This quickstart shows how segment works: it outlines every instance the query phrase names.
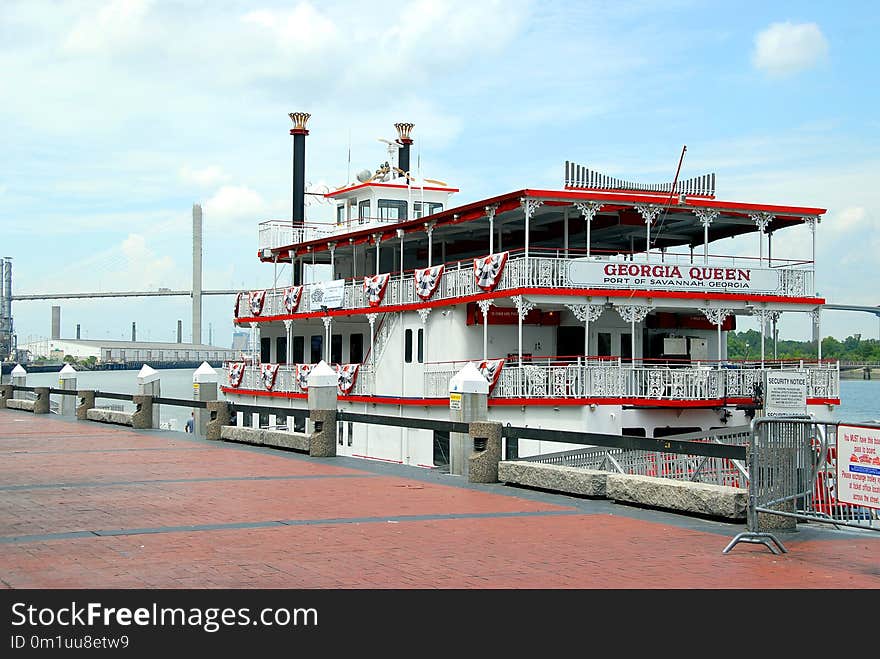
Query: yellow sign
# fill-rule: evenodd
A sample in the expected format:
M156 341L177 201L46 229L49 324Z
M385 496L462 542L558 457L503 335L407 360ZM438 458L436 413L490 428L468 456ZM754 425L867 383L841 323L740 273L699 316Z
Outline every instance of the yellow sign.
M461 409L461 405L462 395L461 393L450 393L449 399L450 401L450 409Z

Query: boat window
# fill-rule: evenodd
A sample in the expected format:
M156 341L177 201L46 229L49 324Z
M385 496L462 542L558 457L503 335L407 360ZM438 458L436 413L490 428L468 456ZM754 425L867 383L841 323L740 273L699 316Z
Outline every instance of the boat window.
M365 200L358 203L358 217L361 224L370 217L370 200Z
M396 200L380 199L378 202L378 215L380 219L393 220L407 220L407 203L403 200Z
M271 363L271 357L270 353L271 349L271 339L268 337L261 337L260 342L260 359L262 363Z
M343 224L345 221L345 205L338 205L337 208L336 218L337 224Z
M599 356L611 356L611 333L599 332L597 335L597 349L596 354Z
M310 363L315 364L319 363L323 358L323 335L313 335L311 338L311 344Z
M418 218L440 212L443 210L443 204L435 202L414 202L413 206L414 212L414 218Z
M620 355L623 360L630 361L632 360L632 335L629 333L620 333Z
M282 336L283 337L276 337L276 358L275 363L282 364L287 363L287 341L286 337Z
M629 436L646 437L646 432L645 428L641 427L625 427L621 429L621 434L624 436Z
M342 334L335 334L331 336L331 363L337 364L342 363Z
M413 338L411 329L407 329L405 332L405 353L404 357L406 363L412 363L412 358Z
M304 363L304 336L293 336L292 353L292 362L297 364Z
M424 353L423 336L424 330L420 328L418 331L417 350L417 359L418 363L424 363Z
M349 352L349 363L363 363L363 344L364 335L361 333L350 335Z

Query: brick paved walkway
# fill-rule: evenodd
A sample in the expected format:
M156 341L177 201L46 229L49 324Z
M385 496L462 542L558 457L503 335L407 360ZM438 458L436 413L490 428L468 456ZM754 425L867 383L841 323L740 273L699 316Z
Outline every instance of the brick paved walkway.
M134 430L0 409L0 581L9 588L651 588L880 588L880 535L801 524L800 531L779 536L791 553L774 557L761 545L740 545L726 556L720 551L743 526L591 500L491 485L470 485L457 478L424 470L348 459L313 459L300 454L192 439L178 432Z

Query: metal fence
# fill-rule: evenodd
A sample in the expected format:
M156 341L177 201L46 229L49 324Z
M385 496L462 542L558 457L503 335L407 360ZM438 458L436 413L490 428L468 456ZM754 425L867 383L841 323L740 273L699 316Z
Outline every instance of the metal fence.
M674 452L604 447L589 447L579 449L522 458L523 461L579 467L615 473L648 476L745 488L748 481L744 460L726 457L720 457ZM675 435L674 439L680 441L693 441L742 447L749 443L751 430L747 425L730 429Z
M808 418L791 418L781 419L761 418L754 421L748 450L748 491L747 530L734 537L724 550L726 554L740 542L764 544L774 553L786 552L785 546L771 533L761 530L760 515L771 515L869 530L880 531L880 510L872 488L877 488L876 495L880 495L880 445L874 444L861 453L867 460L838 465L839 446L838 439L840 428L851 426L842 422L824 423ZM840 474L847 480L857 477L866 482L858 488L865 491L866 506L840 500L840 490L843 484L837 479ZM872 431L880 430L880 425L859 423L853 425Z

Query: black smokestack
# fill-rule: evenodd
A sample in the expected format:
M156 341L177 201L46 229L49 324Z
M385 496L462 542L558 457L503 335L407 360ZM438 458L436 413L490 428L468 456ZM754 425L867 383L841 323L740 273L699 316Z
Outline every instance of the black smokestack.
M415 124L410 123L396 123L395 126L398 132L398 141L401 145L398 158L398 166L403 172L410 173L410 147L413 141L409 136Z
M133 320L132 324L131 335L131 340L132 342L136 342L136 324Z
M81 333L80 328L80 324L76 324L76 339L79 340L80 338Z
M311 114L300 112L289 113L289 116L294 123L294 127L289 131L293 138L293 163L292 170L293 182L292 205L292 225L303 225L305 218L304 202L305 186L305 138L309 133L305 126Z

